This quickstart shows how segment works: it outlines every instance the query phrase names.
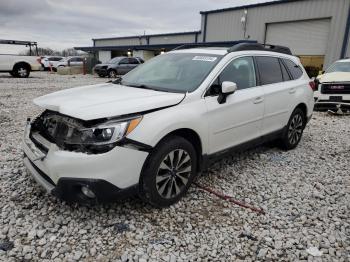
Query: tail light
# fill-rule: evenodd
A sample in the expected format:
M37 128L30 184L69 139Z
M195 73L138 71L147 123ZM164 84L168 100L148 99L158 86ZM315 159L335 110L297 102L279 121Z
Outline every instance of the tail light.
M318 87L318 81L316 80L312 81L310 81L309 84L310 88L314 91L317 91Z

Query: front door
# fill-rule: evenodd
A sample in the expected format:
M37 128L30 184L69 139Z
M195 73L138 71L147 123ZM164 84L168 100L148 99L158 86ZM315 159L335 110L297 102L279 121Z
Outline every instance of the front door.
M207 118L209 129L209 154L216 153L259 137L264 113L264 93L262 88L257 85L254 62L252 57L241 57L235 59L229 63L214 82L208 91L205 97L205 101L207 106ZM235 93L228 96L225 103L219 104L217 100L219 93L221 90L221 84L225 81L230 81L236 83L238 89Z

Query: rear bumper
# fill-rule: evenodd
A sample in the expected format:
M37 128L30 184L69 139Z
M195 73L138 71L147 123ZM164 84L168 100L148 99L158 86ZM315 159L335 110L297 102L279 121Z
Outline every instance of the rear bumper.
M38 64L40 63L31 65L31 71L43 71L44 70L42 64Z

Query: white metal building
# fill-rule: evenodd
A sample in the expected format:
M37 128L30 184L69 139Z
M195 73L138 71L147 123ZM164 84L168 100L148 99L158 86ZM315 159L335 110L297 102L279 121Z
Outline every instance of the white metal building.
M103 62L117 55L126 54L142 57L146 59L158 54L162 51L167 51L177 46L185 44L204 43L223 46L230 45L233 41L244 40L254 40L262 43L289 46L295 55L299 56L306 67L316 70L327 67L336 60L350 56L350 0L276 0L278 1L201 12L201 30L190 32L122 37L93 39L93 47L76 47L78 49L97 53L99 58Z

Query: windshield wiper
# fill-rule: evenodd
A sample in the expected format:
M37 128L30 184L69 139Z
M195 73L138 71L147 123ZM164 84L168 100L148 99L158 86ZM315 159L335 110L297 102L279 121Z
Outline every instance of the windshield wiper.
M150 86L143 84L138 85L136 84L125 84L126 86L138 88L143 89L147 89L151 90L158 91L158 90Z

